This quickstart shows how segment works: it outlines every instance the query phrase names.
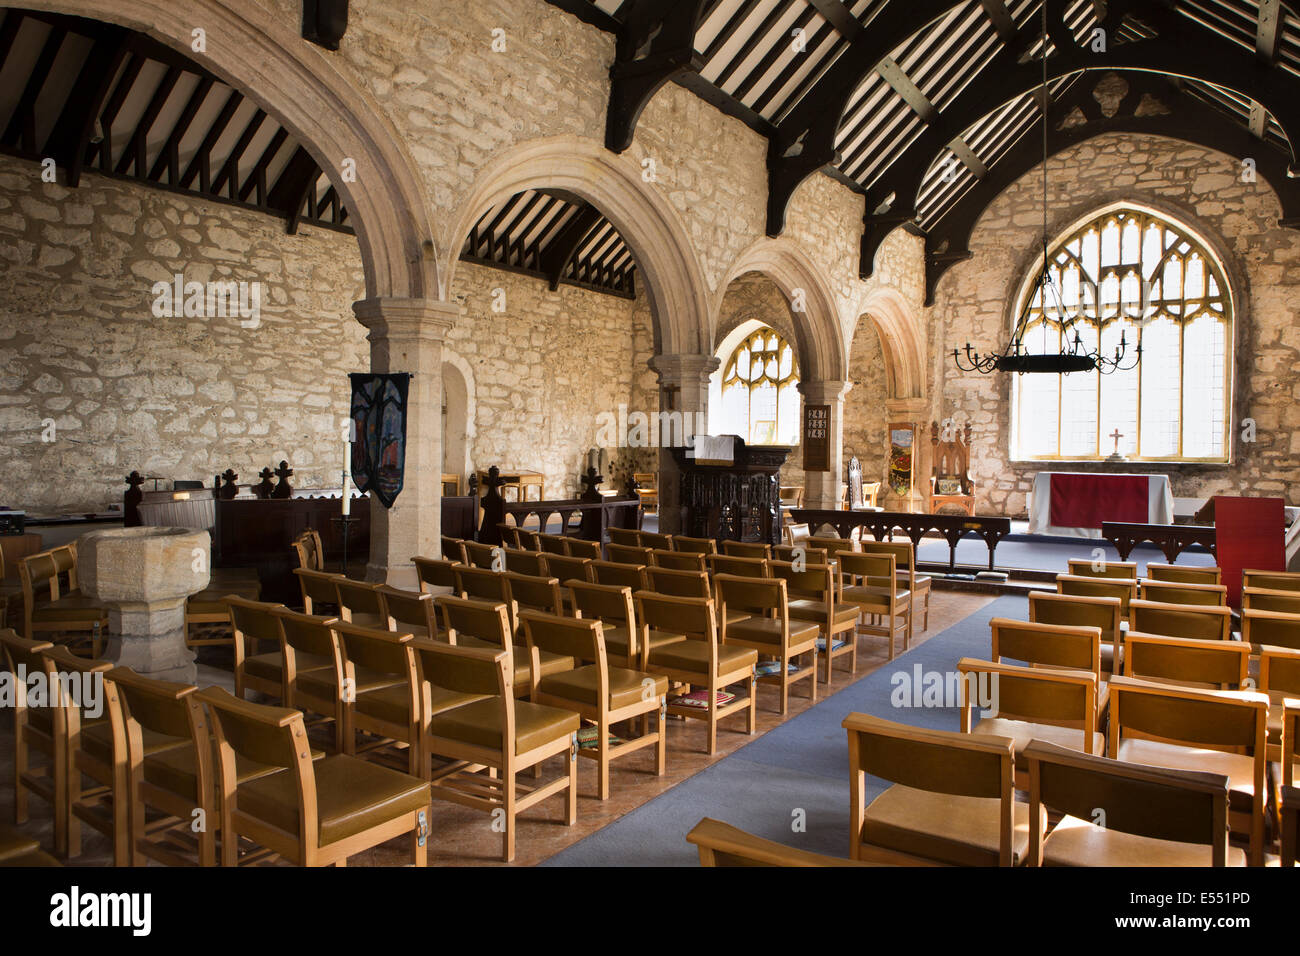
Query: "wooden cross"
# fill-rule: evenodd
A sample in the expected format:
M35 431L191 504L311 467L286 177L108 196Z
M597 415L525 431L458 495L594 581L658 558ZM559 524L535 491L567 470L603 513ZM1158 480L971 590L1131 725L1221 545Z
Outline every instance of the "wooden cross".
M1118 427L1107 437L1111 437L1114 441L1114 454L1118 456L1118 442L1121 437L1125 437L1118 431Z

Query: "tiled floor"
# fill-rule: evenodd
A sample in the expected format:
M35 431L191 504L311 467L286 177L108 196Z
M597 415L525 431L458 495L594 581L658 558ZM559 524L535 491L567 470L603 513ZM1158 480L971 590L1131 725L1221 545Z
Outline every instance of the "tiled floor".
M611 765L611 799L602 802L595 797L596 769L594 761L583 759L580 763L578 821L572 828L563 825L563 795L558 795L523 813L518 820L516 865L529 865L542 861L648 801L755 739L743 733L744 716L738 715L720 725L717 754L705 755L705 724L700 721L670 721L667 774L655 777L653 749L642 750ZM501 834L492 832L489 815L441 801L433 802L429 865L500 865ZM918 643L992 601L988 595L933 591L928 631L916 633ZM0 722L0 819L11 822L13 801L13 745L11 712L1 711ZM352 858L349 865L402 865L409 860L407 838L402 838ZM20 829L40 839L45 849L52 847L52 822L48 807L40 798L30 798L31 817ZM199 683L231 686L227 658L223 650L207 649L203 655ZM112 861L107 839L84 826L84 849L76 864L106 866ZM855 681L888 662L882 640L862 638ZM760 691L758 735L783 722L776 710L776 690L765 686ZM810 705L804 683L790 699L790 717L805 711ZM543 769L543 782L562 772L562 758L555 758ZM843 687L851 676L838 670L831 690ZM818 684L819 700L824 694L824 685Z

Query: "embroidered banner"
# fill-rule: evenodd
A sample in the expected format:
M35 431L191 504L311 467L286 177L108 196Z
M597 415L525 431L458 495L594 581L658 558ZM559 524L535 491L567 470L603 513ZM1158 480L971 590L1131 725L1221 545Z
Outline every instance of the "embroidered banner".
M407 405L411 373L349 373L352 388L351 413L354 429L352 449L352 477L359 491L372 493L387 508L391 508L404 483Z

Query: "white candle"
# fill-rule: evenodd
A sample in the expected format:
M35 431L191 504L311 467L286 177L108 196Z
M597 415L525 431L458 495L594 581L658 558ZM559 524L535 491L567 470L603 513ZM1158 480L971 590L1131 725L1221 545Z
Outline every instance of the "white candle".
M349 440L348 429L345 430L344 456L342 478L342 514L345 518L350 515L351 447L351 441Z

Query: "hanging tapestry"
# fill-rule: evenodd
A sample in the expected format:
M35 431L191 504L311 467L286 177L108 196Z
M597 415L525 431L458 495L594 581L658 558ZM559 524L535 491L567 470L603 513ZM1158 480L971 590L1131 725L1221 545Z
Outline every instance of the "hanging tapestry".
M386 508L390 508L403 487L406 441L406 423L410 373L349 373L352 388L351 415L353 425L351 466L352 477L359 491L372 493Z

